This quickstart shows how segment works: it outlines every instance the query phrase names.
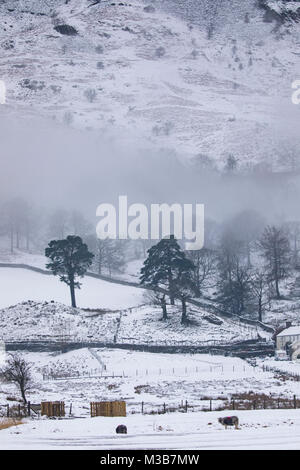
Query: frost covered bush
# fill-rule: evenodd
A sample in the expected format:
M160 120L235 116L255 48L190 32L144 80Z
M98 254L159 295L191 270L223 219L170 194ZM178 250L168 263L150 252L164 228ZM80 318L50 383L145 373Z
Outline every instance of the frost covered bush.
M87 89L86 91L85 89L84 95L90 103L94 102L96 98L97 94L95 89Z
M166 53L166 51L164 47L161 46L157 48L155 52L155 56L159 58L163 57Z
M40 91L44 89L45 88L45 84L44 81L32 80L28 79L24 79L20 82L19 83L22 88L26 88L31 90L34 91Z

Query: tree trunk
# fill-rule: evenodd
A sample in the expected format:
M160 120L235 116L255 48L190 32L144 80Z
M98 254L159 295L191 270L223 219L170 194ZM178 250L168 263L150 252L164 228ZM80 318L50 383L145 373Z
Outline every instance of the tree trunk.
M23 401L24 401L24 404L28 403L27 402L26 398L25 393L24 387L20 384L20 389Z
M20 237L19 232L17 229L16 236L16 246L18 250L20 247Z
M247 242L247 264L248 268L251 268L251 255L250 244L251 243Z
M161 305L163 313L163 320L166 320L168 318L167 313L166 302L164 297L162 300L161 298Z
M14 251L14 232L12 227L11 226L10 235L10 250L12 254Z
M26 233L26 250L29 251L30 244L30 240L29 231L27 228Z
M258 309L258 318L261 323L262 321L262 300L263 299L259 298Z
M172 274L169 270L168 280L169 288L169 293L170 301L171 305L175 305L174 291L173 286L173 281Z
M280 299L281 297L279 289L279 282L277 276L275 280L276 295L277 299Z
M98 274L101 275L102 273L102 263L100 259L98 261Z
M186 306L186 302L185 298L183 298L181 299L182 307L182 314L181 323L183 324L187 323L187 317Z
M75 290L74 285L74 280L71 280L70 283L71 302L72 307L76 308Z

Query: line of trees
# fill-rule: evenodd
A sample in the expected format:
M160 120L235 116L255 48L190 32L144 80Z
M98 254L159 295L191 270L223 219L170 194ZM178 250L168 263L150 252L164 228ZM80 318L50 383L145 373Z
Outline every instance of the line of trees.
M290 223L279 226L264 226L261 217L255 213L250 211L240 215L222 227L222 231L216 237L212 230L206 242L206 246L200 250L184 252L174 237L162 240L148 250L148 256L141 271L141 285L147 285L156 290L156 299L160 302L163 313L163 319L167 319L166 291L170 299L170 305L174 304L174 298L180 299L182 303L182 323L186 323L186 302L188 298L205 296L215 299L223 310L234 315L245 315L262 321L265 310L270 307L271 299L282 299L281 282L289 276L292 268L297 267L298 257L298 232L300 225L295 223Z

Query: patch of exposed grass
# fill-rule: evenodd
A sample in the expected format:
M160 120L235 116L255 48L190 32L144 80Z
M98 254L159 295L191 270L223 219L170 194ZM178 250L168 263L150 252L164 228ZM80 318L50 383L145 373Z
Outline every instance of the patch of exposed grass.
M12 418L7 418L1 419L0 417L0 430L5 429L10 427L20 425L24 423L20 420Z

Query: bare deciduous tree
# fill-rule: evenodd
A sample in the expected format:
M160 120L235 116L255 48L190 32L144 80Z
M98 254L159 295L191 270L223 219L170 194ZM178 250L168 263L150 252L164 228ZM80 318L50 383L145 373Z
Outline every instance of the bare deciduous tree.
M7 382L14 383L19 389L23 400L26 405L27 402L26 393L32 386L31 365L23 357L18 354L14 353L15 354L10 354L5 366L1 369L1 373L4 378Z
M277 299L281 298L279 287L280 280L286 278L288 274L290 266L290 246L288 238L283 228L272 226L265 227L265 229L260 239L257 244L259 250L265 261L265 266L269 281L274 282Z
M270 287L268 281L267 276L264 270L260 269L256 269L252 274L250 284L251 282L251 294L255 301L257 308L258 317L259 321L263 321L263 314L265 310L266 305L268 305L270 300Z
M213 283L212 276L214 275L216 268L216 255L214 251L206 248L202 248L201 250L195 250L187 252L187 256L193 263L195 267L194 274L194 280L196 287L198 296L200 296L205 288L209 287Z

